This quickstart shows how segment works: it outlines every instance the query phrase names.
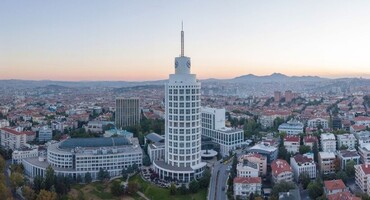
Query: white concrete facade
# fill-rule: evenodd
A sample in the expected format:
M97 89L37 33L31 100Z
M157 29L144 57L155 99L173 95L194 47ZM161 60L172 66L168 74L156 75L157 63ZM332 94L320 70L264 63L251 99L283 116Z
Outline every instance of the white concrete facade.
M196 75L190 73L191 63L190 58L183 55L183 47L181 56L175 58L175 74L170 74L168 82L165 86L165 158L164 162L158 161L153 162L154 168L161 178L171 177L185 182L189 182L195 178L201 177L206 163L201 161L201 97L201 83L196 79ZM184 31L181 32L183 42Z
M8 128L2 128L1 130L0 128L1 140L1 146L6 149L16 150L21 148L25 146L27 141L27 136L25 133L19 132L15 130Z
M307 157L299 154L295 156L290 158L290 164L293 170L295 180L298 181L299 179L300 174L304 172L308 173L309 177L312 179L316 178L316 164L313 159Z
M237 129L225 127L225 109L220 109L205 107L201 108L202 136L210 137L212 141L220 145L220 153L224 156L228 156L230 152L234 150L242 145L244 141L244 131L241 129Z
M307 122L307 126L310 128L318 128L320 125L323 129L327 129L329 128L328 124L328 120L327 119L319 118L312 118L314 119L309 119Z
M352 134L343 134L341 135L337 135L337 144L338 149L342 147L343 146L347 147L349 149L355 149L356 141L356 139L354 135Z
M334 135L335 134L329 133L323 133L320 135L321 147L323 152L335 152L336 150L336 139Z
M109 146L89 146L90 143L81 148L78 144L72 147L64 147L63 143L71 139L66 140L62 142L50 144L47 150L47 158L45 159L40 157L23 159L22 163L25 169L25 174L32 178L36 176L44 176L46 168L50 165L55 171L57 175L71 175L74 177L81 175L83 178L87 172L90 172L93 180L97 180L97 175L100 169L103 169L108 171L111 177L116 177L121 175L122 169L126 168L135 164L140 167L142 164L142 150L138 144L137 138L133 138L129 144L120 144L118 143L121 138L116 137ZM106 140L111 138L102 138Z
M33 149L19 150L12 151L12 163L14 164L18 164L22 163L22 160L26 158L38 157L38 149L36 148Z

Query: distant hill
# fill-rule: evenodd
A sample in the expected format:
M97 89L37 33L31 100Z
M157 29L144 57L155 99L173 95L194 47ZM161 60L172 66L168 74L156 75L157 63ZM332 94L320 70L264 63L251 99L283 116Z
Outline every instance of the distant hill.
M64 87L72 88L75 87L108 87L119 88L139 86L145 86L156 85L161 86L165 84L167 80L145 81L61 81L43 80L39 81L29 80L21 80L11 79L9 80L0 80L0 87L11 88L28 88L43 87L58 88L62 89ZM244 83L253 82L257 83L278 82L284 83L295 82L299 81L308 82L317 82L328 81L332 82L343 81L349 82L353 81L358 82L365 82L370 81L370 79L354 78L329 79L316 76L288 76L284 74L278 73L274 73L270 75L259 76L251 74L244 75L230 79L217 79L213 78L201 80L201 82L206 83L218 82L239 83Z
M323 78L316 76L289 76L279 73L274 73L270 75L260 76L258 76L251 74L241 76L228 80L231 82L237 83L238 82L281 82L300 81L321 81L328 80L330 79Z

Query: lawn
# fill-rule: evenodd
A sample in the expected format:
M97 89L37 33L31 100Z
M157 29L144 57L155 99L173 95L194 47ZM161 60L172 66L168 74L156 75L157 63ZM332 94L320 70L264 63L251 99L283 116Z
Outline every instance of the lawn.
M72 199L79 199L98 200L126 200L141 199L141 197L135 195L134 197L124 196L120 197L116 197L111 194L110 189L110 185L115 181L121 181L120 179L116 179L110 182L111 183L105 184L100 182L96 182L85 185L81 184L76 184L72 186L71 191L70 191L68 196Z
M132 196L126 196L116 197L111 194L110 189L111 184L115 181L123 181L120 179L114 179L110 183L104 184L99 181L91 183L86 185L82 184L77 184L73 185L69 194L69 199L73 199L75 200L79 199L96 200L144 200L143 198L136 194ZM170 195L169 189L159 187L155 185L145 181L141 178L140 174L136 174L135 176L131 177L129 181L136 182L139 186L139 190L146 195L149 199L154 200L205 200L207 196L207 189L203 189L199 191L195 194L190 194L183 195L179 194L175 195Z
M182 195L181 194L175 195L170 195L170 193L169 189L159 187L153 184L149 183L145 181L141 178L140 174L138 174L130 178L130 181L136 182L139 186L139 190L146 195L149 199L154 200L205 200L207 197L207 189L203 189L194 194L190 194Z

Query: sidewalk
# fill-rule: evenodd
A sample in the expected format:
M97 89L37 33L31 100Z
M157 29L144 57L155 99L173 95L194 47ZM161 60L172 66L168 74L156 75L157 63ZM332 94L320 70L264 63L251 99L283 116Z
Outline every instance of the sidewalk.
M151 200L144 195L146 194L141 193L143 192L137 191L137 194L147 200Z

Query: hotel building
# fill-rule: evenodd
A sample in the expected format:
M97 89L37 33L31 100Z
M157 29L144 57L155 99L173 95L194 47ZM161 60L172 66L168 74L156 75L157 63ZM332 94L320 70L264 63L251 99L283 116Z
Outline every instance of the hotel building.
M100 138L73 138L65 140L61 142L50 144L47 149L47 155L46 159L41 157L25 158L22 162L25 170L25 174L32 178L36 176L44 176L46 169L49 165L54 169L56 175L68 176L70 175L75 178L79 175L84 178L86 174L89 171L93 180L98 179L98 173L100 169L107 170L111 177L116 177L121 175L122 169L126 168L135 164L141 167L142 163L142 151L137 138L131 138L130 140L125 137L118 137L108 138L102 137Z
M191 65L190 58L184 55L184 31L181 31L181 55L175 58L175 74L171 74L165 88L165 160L155 160L153 163L153 168L161 179L172 178L182 182L189 182L194 179L198 179L202 176L206 163L201 161L201 100L200 96L201 92L201 83L196 79L196 75L190 73Z

